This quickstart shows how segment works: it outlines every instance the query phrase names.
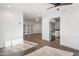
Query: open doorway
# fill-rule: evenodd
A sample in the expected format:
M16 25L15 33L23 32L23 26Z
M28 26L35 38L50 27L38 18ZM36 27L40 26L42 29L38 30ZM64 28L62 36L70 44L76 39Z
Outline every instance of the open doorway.
M58 17L50 19L49 24L49 31L50 41L54 41L55 40L60 41L60 17Z
M24 36L23 34L24 38L24 41L28 41L35 42L41 40L42 40L42 18L40 17L32 17L27 14L28 15L24 14L23 16L24 20L23 19L24 23L23 28L23 32ZM27 17L28 16L30 17Z

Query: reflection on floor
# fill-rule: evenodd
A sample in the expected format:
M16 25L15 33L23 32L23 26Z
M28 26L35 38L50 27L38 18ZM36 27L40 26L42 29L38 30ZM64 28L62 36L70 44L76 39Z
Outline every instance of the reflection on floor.
M27 53L24 54L24 51L28 50L37 46L38 44L28 41L24 41L24 43L22 44L18 44L14 46L11 46L10 48L10 46L6 48L1 48L0 51L0 56L15 56L20 55L25 55Z
M55 38L55 40L49 42L44 40L42 40L42 35L40 34L32 34L34 35L29 35L31 36L27 39L25 39L29 36L25 35L24 38L24 39L29 41L34 42L40 44L35 48L33 49L35 50L29 50L32 52L44 46L49 46L53 47L64 50L69 51L74 53L74 56L79 56L79 51L76 50L71 48L60 45L60 39L59 38Z
M36 43L37 45L36 46L29 49L23 51L20 49L15 47L14 50L11 50L7 48L0 48L0 56L6 56L4 55L11 56L23 56L28 54L34 51L35 51L40 48L44 46L49 46L60 49L72 52L75 54L73 55L79 56L79 51L73 49L63 46L62 47L59 43L59 39L58 41L59 38L56 38L56 40L48 42L49 41L42 40L42 35L40 34L34 34L32 35L24 35L24 40L26 40L30 42ZM17 51L18 51L18 52L17 53Z

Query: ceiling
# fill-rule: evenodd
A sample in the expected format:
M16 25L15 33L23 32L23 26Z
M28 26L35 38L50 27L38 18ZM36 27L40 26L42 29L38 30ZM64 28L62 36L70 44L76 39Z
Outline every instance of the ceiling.
M12 7L8 9L15 8L20 9L24 11L24 13L34 14L38 14L43 12L46 11L45 9L51 6L53 6L48 3L0 3L0 8L8 8L8 6L10 6Z
M18 9L22 10L24 14L22 15L24 15L24 19L28 20L28 21L32 20L36 20L34 19L41 17L41 13L42 14L48 10L45 9L53 5L50 4L48 3L0 3L0 10L1 8L8 9L14 9L12 8L17 9Z
M2 9L9 9L7 10L12 9L16 9L17 10L18 9L22 11L23 11L23 15L25 20L30 21L36 21L37 17L38 18L40 19L40 18L44 13L45 15L47 11L48 12L52 13L49 11L57 10L55 8L49 9L51 10L45 10L48 8L54 5L47 3L0 3L0 9L4 8ZM63 7L65 6L61 6L60 8L61 10L59 11L64 10L66 11L71 8L67 6ZM73 5L74 7L74 9L71 10L78 10L76 8L78 7L75 7L75 5ZM76 4L76 6L78 5L79 7L79 4ZM61 9L61 7L62 7L62 8ZM67 8L66 9L66 7L67 7ZM72 8L73 8L73 7L72 6ZM47 14L48 14L49 13L47 13Z

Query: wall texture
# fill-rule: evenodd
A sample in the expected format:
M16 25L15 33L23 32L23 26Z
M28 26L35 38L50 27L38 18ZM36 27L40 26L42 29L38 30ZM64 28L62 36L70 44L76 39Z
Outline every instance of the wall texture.
M0 36L0 49L1 47L10 46L12 44L13 45L18 44L23 42L23 18L22 13L17 10L14 9L2 8L0 10L0 26L1 28L0 33L1 31Z
M40 23L34 23L33 26L33 33L42 33L42 24Z
M60 28L61 32L60 30L61 34L60 44L65 46L73 48L79 50L79 7L78 9L79 5L74 5L70 7L68 7L68 10L64 13L63 14L61 17L61 27L60 25L61 29Z

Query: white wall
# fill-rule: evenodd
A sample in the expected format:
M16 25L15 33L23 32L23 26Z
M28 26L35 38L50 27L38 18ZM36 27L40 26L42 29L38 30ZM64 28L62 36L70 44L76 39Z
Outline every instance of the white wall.
M49 30L49 21L51 18L55 18L59 16L60 18L60 44L65 46L79 50L79 4L72 4L74 5L66 6L64 7L63 5L62 9L60 9L59 13L54 11L50 12L52 13L48 12L48 14L43 17L42 24L43 24L42 27L42 39L50 41Z
M0 48L7 46L6 45L10 46L8 45L11 45L11 40L13 45L16 44L23 43L23 18L22 13L17 10L4 8L0 8L0 29L1 27L0 34ZM7 43L8 44L6 44L6 43Z
M42 24L40 23L34 23L32 29L33 27L33 33L42 33Z
M49 11L44 13L42 20L42 39L49 41L50 41L49 30L49 21L53 18L59 17L60 13L57 11L55 10L57 9L52 9L54 10L49 10Z
M42 22L42 39L49 41L50 40L49 37L49 21L48 20L50 19L43 17Z
M31 26L31 31L33 32L31 34L35 34L35 33L42 33L42 23L39 22L35 22L35 21L24 21L24 24L27 25ZM27 29L26 29L26 34L27 34ZM27 27L26 27L27 28Z
M61 34L60 44L65 46L73 48L79 50L79 3L78 5L74 5L68 8L68 10L64 13L63 14L61 17L61 27L60 25L61 29L60 28L61 32L60 30Z

